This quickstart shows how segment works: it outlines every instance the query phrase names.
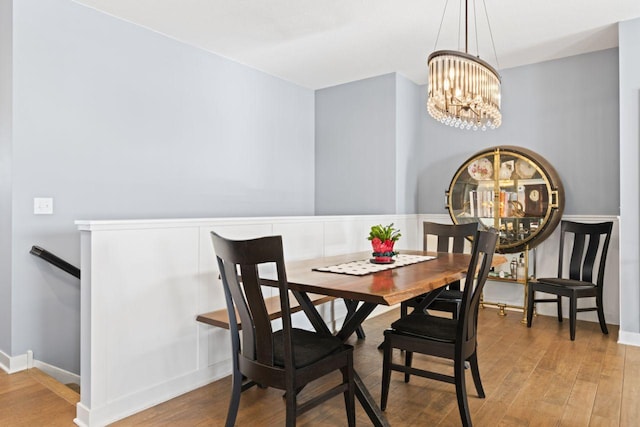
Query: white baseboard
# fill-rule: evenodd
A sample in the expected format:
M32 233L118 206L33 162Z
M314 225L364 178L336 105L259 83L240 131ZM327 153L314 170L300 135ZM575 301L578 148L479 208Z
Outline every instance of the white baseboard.
M90 410L80 402L76 404L76 417L73 421L77 426L84 427L89 427L90 414Z
M9 374L15 373L29 368L30 352L20 355L12 357L1 351L0 352L0 368Z
M81 400L76 406L76 417L73 422L79 426L104 426L144 410L220 379L230 374L226 361L221 363L180 376L143 390L137 391L97 407L88 408Z
M58 381L63 384L73 383L78 384L80 383L80 376L43 362L33 359L33 353L29 350L24 354L11 357L0 351L0 368L9 374L11 374L31 368L37 368Z
M618 343L621 344L636 346L640 347L640 333L630 332L619 330Z
M33 363L33 367L39 369L48 375L52 377L62 384L70 384L68 383L80 384L80 376L78 375L62 369L40 361L34 359Z

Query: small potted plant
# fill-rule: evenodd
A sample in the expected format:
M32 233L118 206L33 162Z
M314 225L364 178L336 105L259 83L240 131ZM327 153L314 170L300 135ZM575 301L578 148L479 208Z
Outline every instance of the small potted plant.
M393 227L393 223L386 226L382 226L381 224L372 226L368 238L371 242L373 250L373 258L372 262L377 263L392 263L393 261L392 257L398 253L394 251L394 243L401 237L401 233Z

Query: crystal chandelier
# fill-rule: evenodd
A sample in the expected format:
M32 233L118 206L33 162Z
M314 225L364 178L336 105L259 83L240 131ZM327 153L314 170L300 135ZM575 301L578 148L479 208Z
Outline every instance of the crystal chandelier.
M465 52L450 50L438 50L428 56L429 82L427 109L432 117L440 122L456 128L478 130L495 129L501 125L500 98L501 79L497 71L486 62L468 53L468 18L467 14L468 0L465 0Z

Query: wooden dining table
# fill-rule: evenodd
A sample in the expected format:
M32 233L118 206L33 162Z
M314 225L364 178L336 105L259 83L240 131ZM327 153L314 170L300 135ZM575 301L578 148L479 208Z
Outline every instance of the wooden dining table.
M441 253L417 251L402 251L402 254L434 256L434 259L364 275L355 275L318 271L314 269L370 258L371 252L355 253L286 263L287 280L290 288L316 331L320 333L333 334L308 296L309 293L326 295L344 299L354 308L349 310L342 326L336 335L345 342L357 330L378 305L394 305L420 295L427 294L418 310L427 307L446 285L464 278L470 262L470 254ZM356 396L375 426L389 426L387 419L357 373L355 373ZM276 277L265 274L260 276L264 285L277 287ZM503 256L496 255L493 259L493 266L507 262Z

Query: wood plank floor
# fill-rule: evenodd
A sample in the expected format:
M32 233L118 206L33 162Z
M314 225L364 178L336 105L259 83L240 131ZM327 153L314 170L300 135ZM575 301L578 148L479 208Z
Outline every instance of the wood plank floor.
M0 426L44 426L59 427L74 426L73 422L76 412L75 404L79 401L79 395L70 389L37 369L31 369L9 375L0 370Z
M575 342L569 340L568 321L560 324L552 317L538 316L530 330L520 324L521 313L511 312L505 317L499 317L496 310L487 308L480 312L479 343L479 362L486 398L478 399L469 376L469 400L474 426L640 426L640 348L617 344L618 327L612 325L608 336L602 335L597 324L578 321ZM408 384L404 383L402 374L393 372L387 414L392 426L460 426L453 385L415 377ZM46 393L41 382L29 379L28 374L0 375L0 425L14 426L51 425L73 425L75 406L54 393ZM224 426L230 388L230 377L216 382L115 423L114 426ZM350 340L356 349L356 368L375 398L379 401L382 355L376 348L381 340L382 332L398 315L398 309L365 322L366 340ZM237 426L269 426L284 425L284 403L279 390L253 388L242 394ZM298 426L341 426L346 424L342 398L335 398L298 418ZM416 355L414 365L450 371L449 362ZM337 376L310 385L302 392L302 399L338 380ZM361 408L357 403L357 424L365 426L371 424ZM394 356L401 361L398 351Z
M596 323L578 322L576 341L569 341L568 320L561 325L552 317L538 316L530 330L520 323L522 315L512 311L505 317L498 317L494 309L481 310L479 324L479 361L486 399L477 399L470 376L469 402L474 426L640 426L640 348L617 345L618 328L611 325L609 336L602 335ZM414 377L409 384L404 383L402 373L392 373L390 396L386 413L392 426L460 426L453 385ZM230 378L219 381L116 423L119 427L171 425L216 426L224 424L230 387ZM382 355L376 348L381 341L382 332L398 315L398 309L365 322L366 340L350 340L356 348L356 368L375 398L379 401ZM237 425L284 425L285 412L281 392L276 390L252 388L242 395ZM336 398L298 418L298 426L340 426L346 423L342 398ZM413 363L447 371L451 366L445 361L416 355ZM361 425L371 425L364 411L357 405L357 422ZM322 382L303 391L302 399L318 388L328 387L329 381ZM401 358L399 351L393 357Z

